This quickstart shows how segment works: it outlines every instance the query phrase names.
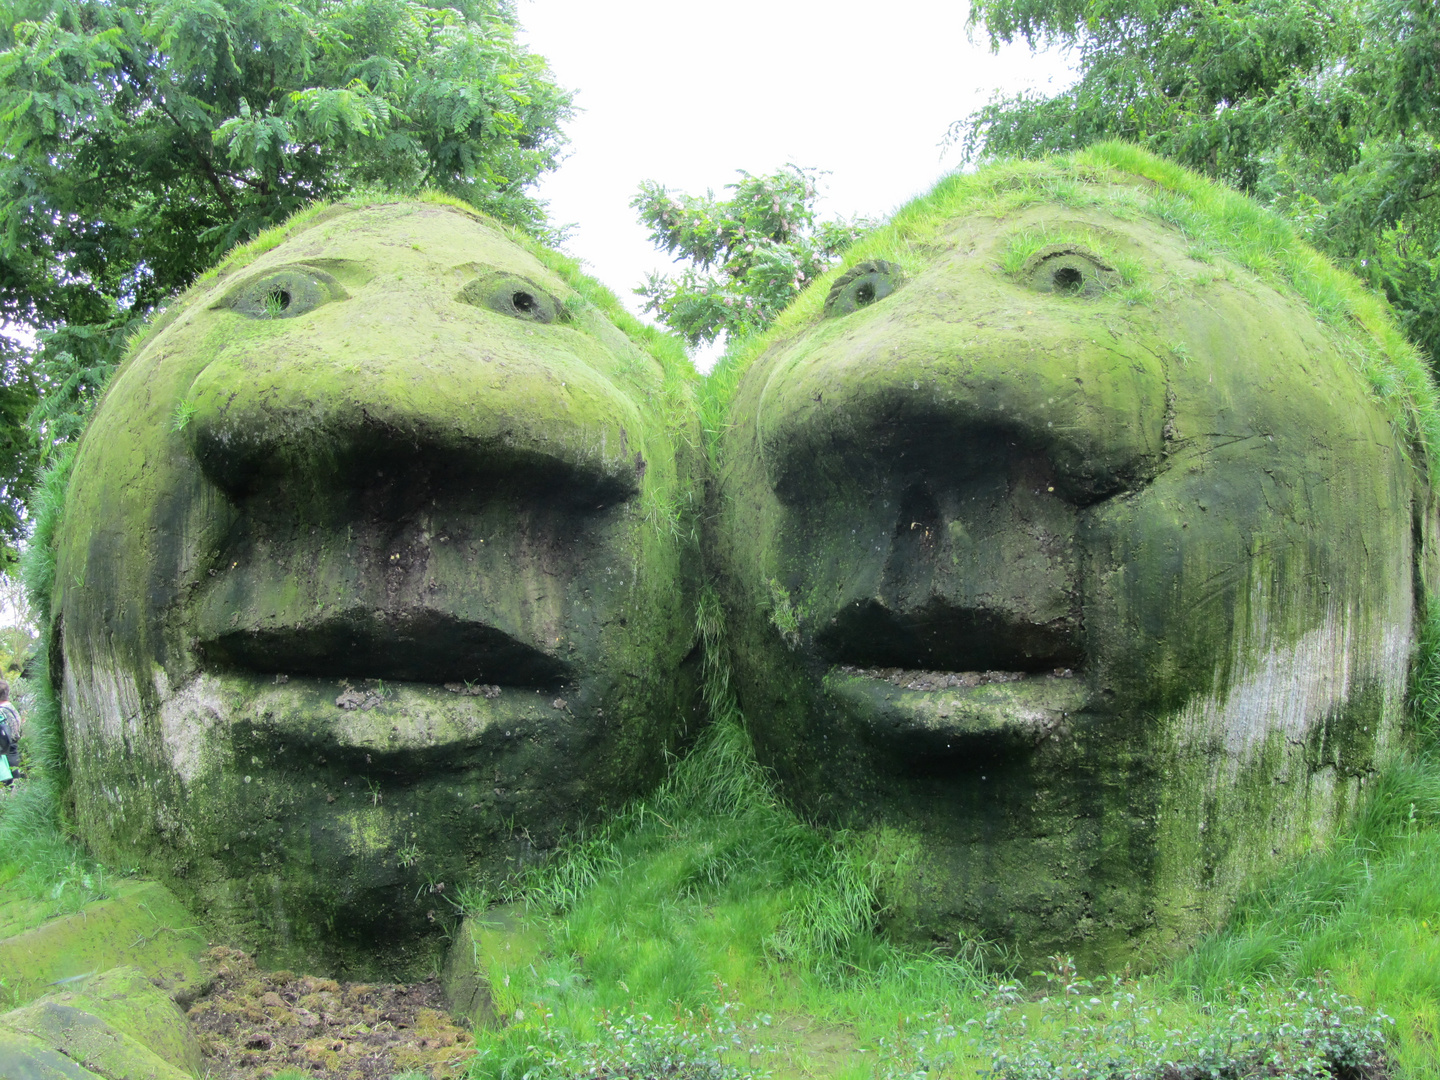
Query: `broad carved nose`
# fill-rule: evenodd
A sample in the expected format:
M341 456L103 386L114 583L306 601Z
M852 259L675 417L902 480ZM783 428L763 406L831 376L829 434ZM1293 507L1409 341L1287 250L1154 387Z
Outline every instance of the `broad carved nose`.
M1059 492L1053 468L1043 454L1025 451L997 432L980 461L972 460L970 470L911 477L900 498L877 587L872 594L852 596L816 637L821 648L835 662L920 669L1038 671L1077 665L1084 656L1075 546L1077 507Z

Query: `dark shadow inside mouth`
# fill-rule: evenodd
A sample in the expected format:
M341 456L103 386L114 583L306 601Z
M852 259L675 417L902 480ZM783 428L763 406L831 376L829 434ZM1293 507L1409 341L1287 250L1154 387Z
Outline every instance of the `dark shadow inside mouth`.
M816 645L827 661L855 666L955 672L994 671L1037 673L1079 666L1084 657L1072 625L1033 624L1003 613L934 603L912 611L894 612L875 600L861 600L842 609L816 636Z
M449 434L399 432L374 422L331 431L321 428L299 432L205 427L195 435L194 453L204 472L236 502L248 502L251 514L304 502L314 515L342 520L359 512L391 519L405 518L438 500L470 505L505 498L546 505L561 512L583 515L624 502L637 493L645 464L639 453L608 465L579 457L456 440Z
M570 666L492 627L429 611L395 618L378 617L370 614L338 617L303 627L233 631L201 643L200 651L207 666L267 673L329 678L378 679L432 683L465 682L544 689L556 688L572 679Z

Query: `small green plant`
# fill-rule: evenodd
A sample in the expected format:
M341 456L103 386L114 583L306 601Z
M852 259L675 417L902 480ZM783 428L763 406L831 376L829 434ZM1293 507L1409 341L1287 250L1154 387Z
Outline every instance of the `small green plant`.
M262 300L262 310L264 318L280 318L290 306L290 295L283 290L277 288L268 292Z
M397 860L400 866L407 869L412 867L420 861L421 856L421 852L418 846L412 843L401 848L397 854Z
M172 414L171 423L172 430L176 432L183 432L194 416L197 410L197 405L191 401L186 399L177 403Z
M996 1080L1160 1080L1182 1077L1276 1077L1297 1080L1388 1075L1386 1042L1393 1020L1382 1012L1369 1010L1322 986L1251 989L1231 998L1222 1009L1184 1011L1144 984L1109 978L1080 980L1066 957L1053 957L1051 970L1043 973L1051 993L1029 1006L1002 999L974 1028L975 1046L991 1062L988 1076Z
M472 1065L471 1077L499 1080L522 1076L527 1080L645 1080L662 1077L666 1080L736 1080L757 1075L755 1070L736 1060L749 1058L762 1051L757 1041L769 1023L769 1017L739 1021L739 1004L725 1001L713 1010L677 1012L674 1022L661 1021L648 1014L628 1011L601 1017L591 1038L579 1038L551 1026L556 1014L539 1006L531 1012L516 1010L517 1027L527 1040L522 1050L514 1039L504 1053L490 1047Z
M788 592L778 580L772 577L768 583L772 603L770 620L786 642L793 649L800 644L799 618L791 602Z

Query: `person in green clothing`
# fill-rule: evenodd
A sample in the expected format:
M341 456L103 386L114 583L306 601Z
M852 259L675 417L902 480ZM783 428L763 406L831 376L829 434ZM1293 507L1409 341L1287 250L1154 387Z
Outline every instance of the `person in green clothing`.
M22 721L18 709L10 702L10 689L7 681L0 677L0 754L4 760L0 767L0 783L9 786L15 777L23 775L20 770L19 740L22 727Z

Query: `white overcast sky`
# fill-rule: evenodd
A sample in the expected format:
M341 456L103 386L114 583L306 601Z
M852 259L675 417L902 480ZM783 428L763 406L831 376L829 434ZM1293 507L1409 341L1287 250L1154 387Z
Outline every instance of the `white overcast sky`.
M555 223L575 225L566 248L633 310L640 309L632 290L651 269L668 269L669 258L651 246L629 203L642 179L695 195L712 187L719 196L741 168L759 174L789 163L829 170L822 184L821 216L861 214L881 218L960 163L958 152L940 153L947 128L1000 91L1036 88L1053 94L1073 78L1063 58L1013 47L996 54L965 36L966 4L908 0L862 3L851 0L731 0L723 4L676 0L521 0L518 11L528 45L548 60L559 84L575 91L579 111L569 126L569 158L538 187ZM702 369L714 361L706 354L696 359Z

